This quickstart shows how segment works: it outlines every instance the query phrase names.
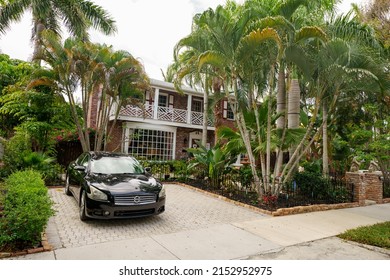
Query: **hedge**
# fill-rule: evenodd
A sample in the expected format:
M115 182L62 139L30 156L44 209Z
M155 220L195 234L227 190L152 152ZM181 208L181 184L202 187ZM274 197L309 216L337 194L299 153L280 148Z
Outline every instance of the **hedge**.
M47 189L40 173L31 169L26 171L20 171L12 174L6 179L5 184L6 195L4 201L4 208L3 217L0 221L0 247L12 247L16 249L20 249L19 247L33 246L38 244L41 239L41 234L46 226L48 219L55 213L52 209L52 203L49 197Z

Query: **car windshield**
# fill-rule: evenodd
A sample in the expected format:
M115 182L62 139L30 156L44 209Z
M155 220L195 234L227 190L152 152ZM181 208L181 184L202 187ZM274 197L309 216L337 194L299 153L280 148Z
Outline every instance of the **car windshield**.
M106 174L122 174L126 173L135 174L140 174L144 173L144 169L138 161L133 158L129 157L102 157L96 158L91 160L91 172L95 173Z

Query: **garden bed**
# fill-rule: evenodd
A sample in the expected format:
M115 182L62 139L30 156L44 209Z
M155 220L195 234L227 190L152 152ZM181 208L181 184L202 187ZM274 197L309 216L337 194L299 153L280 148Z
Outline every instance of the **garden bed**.
M319 200L315 203L311 203L302 199L297 199L288 201L282 200L284 199L277 200L271 203L260 203L257 199L257 195L254 193L237 193L225 191L209 189L204 187L205 186L196 182L191 182L191 184L175 182L168 182L181 185L191 189L205 193L205 194L213 196L246 208L266 214L274 216L281 216L295 214L329 210L335 209L350 208L359 206L357 202L334 203L330 204Z
M52 246L48 243L47 238L45 233L43 233L41 239L41 241L34 246L29 246L27 247L22 244L12 244L12 246L8 246L0 247L0 259L3 258L7 258L19 256L36 253L48 251L52 251Z

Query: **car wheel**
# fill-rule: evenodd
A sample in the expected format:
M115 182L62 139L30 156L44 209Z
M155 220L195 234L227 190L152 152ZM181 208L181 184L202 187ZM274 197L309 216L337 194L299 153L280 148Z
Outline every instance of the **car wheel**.
M84 221L88 219L88 217L86 215L86 195L85 191L82 191L80 198L79 213L80 220Z
M65 186L65 190L64 190L66 195L70 196L71 194L69 187L69 176L67 173L66 177Z

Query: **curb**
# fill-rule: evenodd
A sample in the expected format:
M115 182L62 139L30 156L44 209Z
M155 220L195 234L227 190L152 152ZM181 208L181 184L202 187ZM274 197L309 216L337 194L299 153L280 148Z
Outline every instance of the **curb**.
M42 233L41 236L41 246L36 248L26 249L21 251L13 252L0 252L0 259L5 258L16 257L25 255L29 254L33 254L43 252L52 251L53 249L53 247L49 244L47 240L46 233Z

